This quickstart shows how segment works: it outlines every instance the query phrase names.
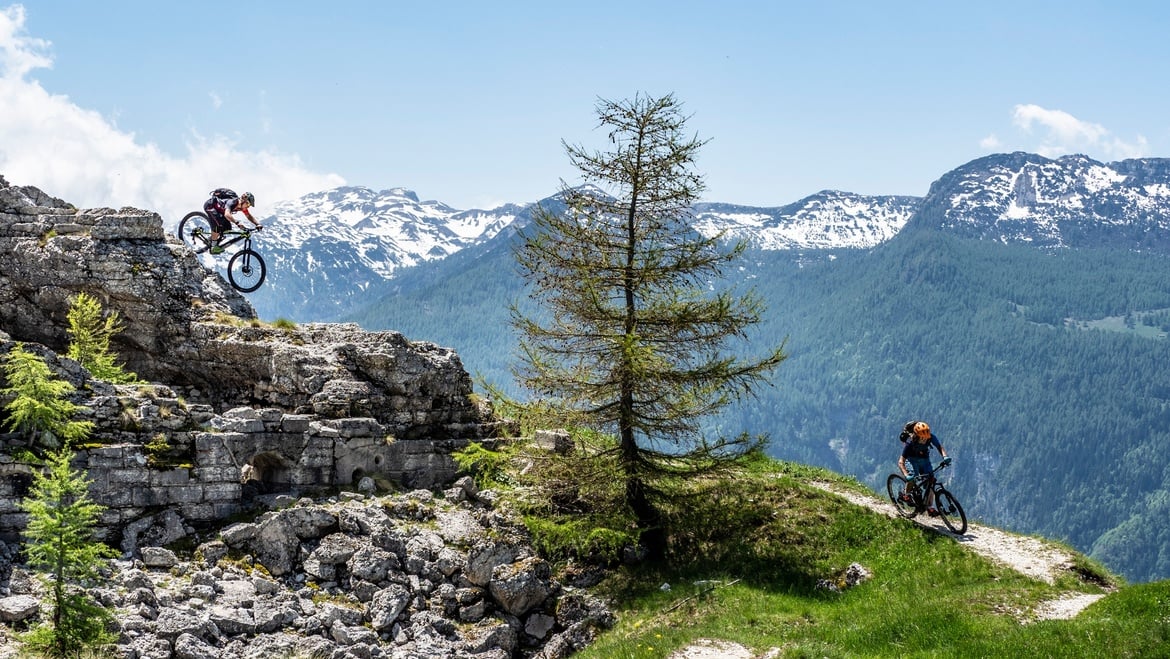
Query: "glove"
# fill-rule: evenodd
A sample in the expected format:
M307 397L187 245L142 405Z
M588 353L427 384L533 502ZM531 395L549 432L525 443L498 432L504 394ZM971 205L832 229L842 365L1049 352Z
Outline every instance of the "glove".
M945 466L949 465L953 462L951 457L947 456L948 457L944 457L940 464L940 466Z

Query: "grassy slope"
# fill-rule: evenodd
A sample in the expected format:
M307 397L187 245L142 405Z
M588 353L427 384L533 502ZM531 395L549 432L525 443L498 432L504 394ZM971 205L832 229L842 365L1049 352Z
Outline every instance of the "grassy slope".
M767 461L716 485L675 515L685 515L694 530L677 542L676 569L642 567L621 571L605 584L618 607L618 625L578 656L583 658L664 657L702 637L739 642L761 655L770 648L781 648L781 656L845 657L850 656L1170 656L1170 581L1123 587L1091 606L1074 620L1023 623L1040 603L1070 592L1102 592L1096 582L1117 580L1086 559L1091 576L1087 583L1071 574L1049 586L970 553L955 541L902 520L884 517L806 484L812 477L836 481L839 486L862 488L856 482L806 467ZM815 588L818 579L835 577L855 561L874 573L871 580L839 594ZM711 589L696 582L712 580L733 584Z

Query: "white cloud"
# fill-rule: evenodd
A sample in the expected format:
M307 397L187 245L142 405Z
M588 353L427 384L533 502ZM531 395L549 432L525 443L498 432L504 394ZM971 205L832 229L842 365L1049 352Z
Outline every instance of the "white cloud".
M141 144L98 113L76 106L66 96L51 94L27 75L36 69L50 67L53 61L46 53L50 43L25 35L23 8L19 5L0 11L0 127L0 173L13 185L31 185L80 207L135 207L158 211L167 222L176 222L185 212L199 208L212 188L223 186L254 192L261 217L270 203L345 184L337 174L324 174L308 171L296 155L243 150L235 140L220 136L188 135L185 154L167 154L154 144Z
M1047 157L1056 157L1073 153L1081 153L1092 156L1112 158L1131 158L1144 156L1148 151L1148 141L1140 134L1134 141L1128 142L1112 135L1110 131L1102 125L1081 120L1064 111L1047 109L1033 104L1016 105L1013 111L1013 124L1031 136L1035 127L1043 142L1026 148Z
M222 107L223 103L222 97L216 92L213 91L208 93L211 100L211 103L214 109L218 109Z
M989 151L995 151L1002 150L1003 146L1002 143L995 134L991 134L980 141L980 147Z
M47 41L30 37L24 34L25 11L22 5L16 5L0 10L0 78L21 78L30 71L37 68L47 68L51 66L51 58L43 52L51 45Z

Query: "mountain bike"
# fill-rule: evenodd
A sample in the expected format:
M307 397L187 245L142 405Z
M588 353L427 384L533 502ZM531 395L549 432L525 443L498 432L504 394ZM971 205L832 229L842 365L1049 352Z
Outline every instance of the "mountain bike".
M233 287L243 293L253 292L263 284L266 274L266 265L261 256L251 248L251 235L262 227L251 230L243 229L225 231L221 235L219 246L225 248L243 240L243 247L232 255L228 263L228 280ZM208 252L212 246L211 236L212 228L209 218L204 212L196 211L187 214L179 223L178 232L179 239L197 254Z
M967 519L963 509L956 497L935 477L939 472L951 465L950 459L944 459L934 471L934 473L924 477L918 476L910 480L897 473L890 474L887 480L887 492L891 501L901 516L911 518L927 510L927 492L934 492L934 506L947 528L956 535L961 535L967 531Z

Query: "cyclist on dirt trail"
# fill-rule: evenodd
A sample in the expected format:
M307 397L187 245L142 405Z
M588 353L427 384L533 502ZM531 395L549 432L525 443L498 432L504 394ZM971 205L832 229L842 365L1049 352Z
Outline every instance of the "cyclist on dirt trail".
M235 219L233 213L240 210L252 223L257 230L262 229L262 225L253 218L248 210L255 205L254 195L248 191L239 196L232 190L225 188L218 188L210 193L210 197L204 205L204 209L210 221L212 232L210 237L213 243L209 251L212 255L221 253L225 250L218 244L222 233L230 229L232 224L243 230L243 225Z
M950 463L951 459L939 440L933 434L928 424L924 421L919 421L912 426L912 435L905 444L898 462L898 466L909 482L915 475L922 476L930 476L934 472L929 453L932 446L936 448L943 458L942 464ZM935 517L938 513L934 506L934 495L932 489L927 489L927 495L926 502L928 515Z

